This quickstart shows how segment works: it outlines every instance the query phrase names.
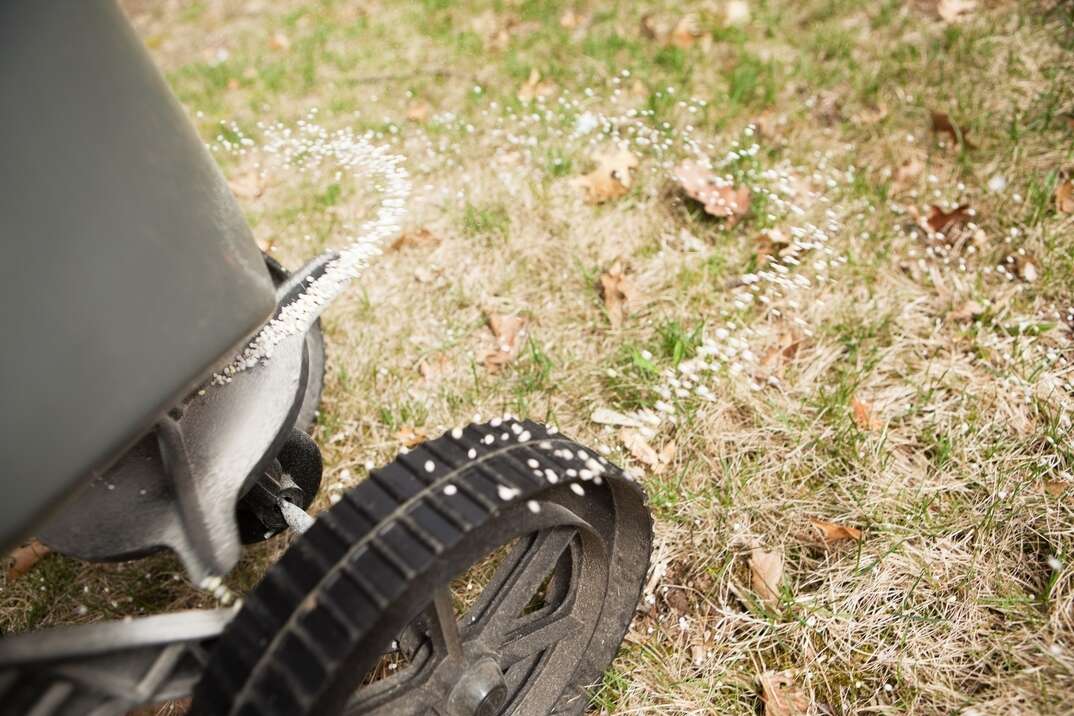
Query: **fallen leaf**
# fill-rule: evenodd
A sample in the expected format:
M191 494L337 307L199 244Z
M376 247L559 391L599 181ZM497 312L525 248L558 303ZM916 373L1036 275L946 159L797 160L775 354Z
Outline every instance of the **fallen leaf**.
M441 238L426 228L422 227L415 230L404 232L389 246L389 251L398 251L410 248L431 248L437 246L441 242Z
M1055 194L1056 206L1058 211L1062 213L1074 214L1074 181L1070 180L1066 180L1058 185Z
M659 452L651 447L646 439L639 431L629 428L622 428L619 433L620 440L634 458L651 469L654 474L662 474L670 464L675 454L675 446L673 442L668 442Z
M603 300L611 325L615 328L620 327L629 310L631 302L635 299L635 290L631 279L619 261L615 261L614 265L600 276L600 287Z
M764 705L764 716L810 716L813 712L808 694L796 681L792 671L768 671L761 674L758 678L761 689L761 694Z
M956 229L968 223L972 218L970 213L968 204L961 204L950 212L946 212L936 205L932 205L926 220L926 225L932 232L939 233L947 232L950 229Z
M421 100L417 100L409 105L406 111L406 118L410 121L419 123L423 123L427 120L431 113L432 109L431 105L427 101Z
M761 234L758 238L757 245L758 245L757 252L758 257L764 264L771 258L780 258L782 253L791 246L791 242L790 238L777 228L775 228Z
M687 614L690 610L689 601L684 590L675 588L670 588L664 596L664 599L671 608L681 615Z
M819 540L826 545L831 545L848 540L852 540L856 542L860 542L862 538L862 533L860 529L822 520L810 520L810 524Z
M408 448L412 448L428 439L429 435L425 430L415 428L408 426L404 426L394 433L393 437L404 446Z
M618 150L613 152L599 154L594 157L598 164L597 168L587 174L574 178L573 183L584 190L586 202L593 204L597 204L622 197L628 192L632 184L631 171L639 166L637 157L627 150Z
M766 375L782 378L786 366L796 355L801 345L803 335L797 330L792 327L782 332L776 343L767 348L760 361L760 366Z
M496 348L485 353L482 359L486 369L493 372L497 371L509 363L516 357L525 333L526 319L520 316L496 314L489 314L487 320L491 331L496 341Z
M727 227L732 227L748 213L750 205L750 193L747 187L735 187L729 182L717 176L710 170L693 161L687 160L675 169L674 176L688 196L702 203L707 214L721 218L728 218Z
M751 550L749 562L749 566L751 577L751 588L761 599L769 607L779 606L779 591L784 569L783 554L779 551L767 551L758 546Z
M855 423L859 429L869 431L879 429L882 424L874 414L873 407L868 403L862 401L855 396L851 401L852 416Z
M968 138L968 133L966 129L956 126L945 112L931 111L932 132L936 133L947 134L953 143L957 144L961 142L966 149L974 149L977 147Z
M542 81L540 72L535 68L533 68L527 81L522 85L517 94L519 100L525 102L533 101L534 99L548 97L555 93L556 89L556 84L549 81Z
M50 548L35 539L31 539L11 552L8 559L7 572L7 580L12 581L17 579L32 569L37 563L51 552Z
M976 0L940 0L936 8L939 15L945 22L954 23L968 19L976 10L978 4Z
M689 13L681 18L670 32L667 42L671 45L682 49L686 49L694 45L697 40L702 34L700 27L700 21L696 13Z
M1043 483L1043 488L1045 492L1051 496L1056 497L1062 496L1070 487L1072 483L1060 480L1045 480Z
M284 52L288 51L291 46L291 42L288 36L281 31L277 31L271 38L269 44L272 49Z
M451 366L450 361L446 355L442 353L438 353L421 360L418 365L419 372L425 381L433 381L441 377L448 372Z
M964 302L958 308L953 310L948 314L947 318L952 321L960 323L967 323L975 320L985 313L987 307L979 302L971 299Z

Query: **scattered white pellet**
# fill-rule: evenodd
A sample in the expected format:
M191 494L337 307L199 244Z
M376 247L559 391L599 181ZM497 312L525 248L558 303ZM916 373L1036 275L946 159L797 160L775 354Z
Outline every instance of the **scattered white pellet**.
M435 468L435 463L431 460L427 460L424 464L425 471L430 473L434 472Z
M450 496L457 494L457 487L453 484L446 484L443 489L443 494Z
M571 483L570 488L572 492L579 496L584 496L585 492L584 488L578 483Z

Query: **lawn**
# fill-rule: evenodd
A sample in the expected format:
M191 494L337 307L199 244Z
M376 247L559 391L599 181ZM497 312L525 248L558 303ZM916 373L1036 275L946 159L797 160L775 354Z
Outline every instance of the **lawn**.
M291 267L339 242L366 218L377 192L326 170L289 170L264 150L277 124L352 130L403 155L413 184L401 238L387 247L324 316L329 373L316 435L326 454L324 506L413 439L505 412L551 423L631 470L645 486L656 519L653 564L642 602L619 656L592 693L593 714L1064 714L1074 712L1074 230L1074 45L1074 10L1068 2L876 0L566 2L562 0L328 0L157 2L126 0L134 25L222 165L263 249ZM54 555L3 587L3 631L213 604L167 555L121 565L88 565ZM287 545L282 537L251 550L228 584L242 593ZM689 190L698 175L723 197L706 208Z

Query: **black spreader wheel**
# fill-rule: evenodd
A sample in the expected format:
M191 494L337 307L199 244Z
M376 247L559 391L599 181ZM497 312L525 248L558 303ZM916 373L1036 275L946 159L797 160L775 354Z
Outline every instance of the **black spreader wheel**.
M218 642L194 695L193 713L203 716L331 716L437 714L442 716L580 714L588 703L587 691L614 657L637 604L649 561L652 526L642 491L613 465L579 445L531 422L504 421L458 430L415 448L379 470L317 519L251 593Z

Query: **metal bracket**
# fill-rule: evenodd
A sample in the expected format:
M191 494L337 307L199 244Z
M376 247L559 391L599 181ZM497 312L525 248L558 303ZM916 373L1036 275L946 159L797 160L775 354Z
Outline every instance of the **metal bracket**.
M0 716L121 716L136 707L188 697L204 668L212 646L237 610L225 609L181 612L124 621L64 627L0 638Z

